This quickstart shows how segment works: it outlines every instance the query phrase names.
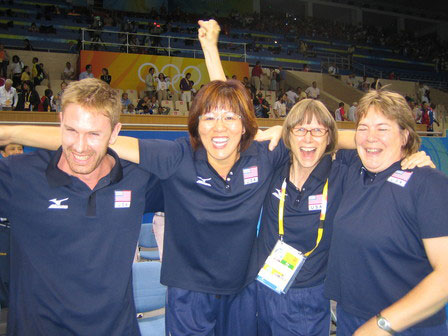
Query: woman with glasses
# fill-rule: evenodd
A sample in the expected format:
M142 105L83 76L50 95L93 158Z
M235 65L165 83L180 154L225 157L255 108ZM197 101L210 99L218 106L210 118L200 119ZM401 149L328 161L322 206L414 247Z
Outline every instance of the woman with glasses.
M274 172L273 178L264 201L259 236L253 249L250 267L248 274L248 281L257 279L257 295L258 335L264 336L273 335L286 335L328 336L330 325L330 301L324 297L323 283L325 278L334 217L343 193L343 181L349 167L344 159L348 151L340 150L333 161L331 156L336 149L338 137L336 122L326 107L319 100L305 99L296 104L289 113L283 125L282 136L284 144L290 151L290 159ZM216 22L202 23L203 29L207 28L213 32L209 35L218 34L219 30ZM216 70L218 67L215 63L211 68ZM216 61L220 58L215 56L212 60Z
M276 171L264 202L259 236L254 249L249 277L257 279L258 334L263 336L274 335L303 335L328 336L330 325L330 304L323 294L323 284L325 276L332 230L332 221L342 193L341 183L347 167L338 160L332 161L332 155L336 149L337 139L337 128L336 123L326 107L319 100L305 99L293 106L284 122L282 138L285 145L290 151L290 160L280 169Z

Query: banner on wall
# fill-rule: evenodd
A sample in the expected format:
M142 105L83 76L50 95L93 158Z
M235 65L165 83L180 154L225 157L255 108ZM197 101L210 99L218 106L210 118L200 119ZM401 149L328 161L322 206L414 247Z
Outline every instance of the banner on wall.
M99 51L81 51L80 64L80 68L85 69L86 64L91 64L95 78L100 78L102 68L107 68L112 78L111 87L124 90L131 89L139 91L146 89L145 79L150 68L155 68L155 75L162 73L170 78L170 85L169 89L175 92L180 92L179 86L181 79L188 73L192 74L190 79L194 82L194 89L199 90L201 86L209 82L209 78L204 59L199 59L176 57L134 54L118 53ZM244 76L248 77L249 71L248 63L228 61L222 61L225 74L231 77L235 74L240 81Z

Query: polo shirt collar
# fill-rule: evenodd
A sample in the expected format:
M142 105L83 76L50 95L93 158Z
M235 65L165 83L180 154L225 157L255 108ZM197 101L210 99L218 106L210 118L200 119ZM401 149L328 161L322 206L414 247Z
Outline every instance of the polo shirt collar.
M58 187L67 185L71 184L71 176L60 169L59 170L58 163L62 154L62 147L59 148L52 157L47 167L46 172L46 177L50 187ZM119 158L115 151L109 148L107 150L107 154L111 155L115 160L115 164L111 171L108 175L110 179L111 184L119 182L123 177L123 169Z
M362 165L360 169L360 174L365 176L364 177L364 182L368 184L373 183L371 182L382 180L388 177L397 170L401 170L401 159L390 166L386 169L380 172L376 173L371 172L368 170Z
M244 151L240 153L240 157L249 156L254 156L258 154L258 149L257 145L254 140L252 142L248 148ZM203 147L202 143L198 149L194 151L194 159L198 161L200 160L204 161L208 161L207 156L207 152L204 146Z

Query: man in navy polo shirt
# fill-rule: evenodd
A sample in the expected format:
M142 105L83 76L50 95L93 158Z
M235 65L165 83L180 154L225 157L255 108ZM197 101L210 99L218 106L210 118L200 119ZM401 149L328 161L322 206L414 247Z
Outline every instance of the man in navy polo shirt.
M0 307L8 307L9 279L9 255L10 227L8 219L0 217ZM17 155L23 153L23 146L18 144L9 144L4 146L0 146L0 153L2 157L7 157L11 155Z
M133 301L131 267L141 225L142 214L146 211L162 210L157 203L162 200L156 179L136 166L120 159L108 146L115 141L122 125L118 122L121 106L118 94L105 83L94 78L69 84L62 99L61 127L62 147L56 152L41 150L32 153L0 160L0 216L9 218L12 224L11 239L11 268L10 305L8 319L8 335L140 335ZM9 139L17 143L17 129L9 128Z

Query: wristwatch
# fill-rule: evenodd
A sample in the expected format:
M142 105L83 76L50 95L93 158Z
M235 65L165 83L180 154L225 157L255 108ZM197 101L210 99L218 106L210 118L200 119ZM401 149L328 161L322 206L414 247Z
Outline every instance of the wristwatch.
M379 328L387 332L391 335L393 335L397 332L396 331L392 329L390 324L388 320L385 318L380 314L380 313L376 315L377 320L377 324Z

